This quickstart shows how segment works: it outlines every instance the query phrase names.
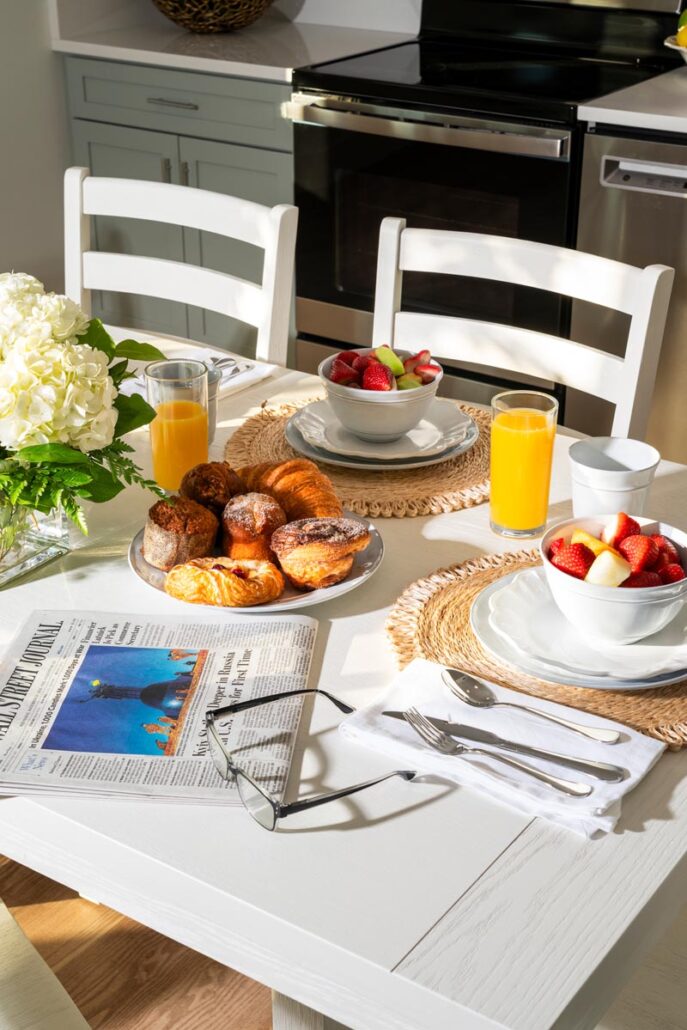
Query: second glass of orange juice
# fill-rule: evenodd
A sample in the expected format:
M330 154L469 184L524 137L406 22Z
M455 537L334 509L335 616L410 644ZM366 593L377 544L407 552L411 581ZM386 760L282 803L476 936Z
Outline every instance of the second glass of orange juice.
M202 362L191 360L166 360L152 363L146 367L146 383L149 403L155 408L157 415L150 425L154 479L164 490L177 491L185 473L194 466L208 460L208 383L207 368Z
M558 403L551 395L534 391L511 391L496 395L492 400L490 520L493 531L507 536L524 537L541 535L546 525L552 458L556 427Z

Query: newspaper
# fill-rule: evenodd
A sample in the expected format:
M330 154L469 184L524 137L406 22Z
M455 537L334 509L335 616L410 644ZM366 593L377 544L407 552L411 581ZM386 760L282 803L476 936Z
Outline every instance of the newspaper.
M205 711L257 696L306 687L317 628L316 620L301 616L230 616L209 620L80 612L35 611L6 651L0 666L0 790L2 794L121 797L240 805L236 784L219 776L209 752L205 723ZM216 723L221 737L238 764L269 792L279 798L285 790L303 703L298 697L255 708Z

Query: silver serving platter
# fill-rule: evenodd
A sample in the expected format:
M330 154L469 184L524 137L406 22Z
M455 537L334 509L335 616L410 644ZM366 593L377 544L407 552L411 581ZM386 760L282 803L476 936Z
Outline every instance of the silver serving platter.
M130 567L136 576L148 586L168 597L170 603L194 609L208 609L214 611L225 611L231 614L254 614L283 613L328 602L362 586L378 570L383 557L384 547L381 535L371 522L356 515L346 512L345 517L367 525L371 538L368 547L363 551L355 554L352 568L345 580L332 586L312 591L299 591L288 582L285 591L277 601L268 604L246 607L221 607L210 605L194 604L171 597L165 593L164 588L166 573L147 563L142 553L143 539L143 528L136 534L129 547L128 558Z

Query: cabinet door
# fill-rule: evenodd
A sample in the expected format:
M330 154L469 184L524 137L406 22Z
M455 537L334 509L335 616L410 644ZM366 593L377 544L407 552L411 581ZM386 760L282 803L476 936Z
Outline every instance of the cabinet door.
M154 181L179 181L178 136L76 119L72 121L75 157L78 164L88 167L93 175ZM184 262L184 236L181 227L134 219L124 219L98 216L94 220L93 248L97 250L163 258ZM103 291L93 291L93 313L107 323L143 330L163 332L184 337L188 336L187 308L184 304L155 298Z
M235 196L271 206L280 203L293 203L293 171L291 154L180 137L180 154L182 165L182 179L192 186ZM186 261L260 283L262 277L263 251L257 247L210 233L186 229L185 234ZM248 356L254 355L256 332L253 327L218 314L189 306L189 334L192 338Z

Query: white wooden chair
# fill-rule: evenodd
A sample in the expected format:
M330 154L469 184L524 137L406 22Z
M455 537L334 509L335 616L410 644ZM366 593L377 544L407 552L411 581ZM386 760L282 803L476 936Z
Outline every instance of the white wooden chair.
M660 265L638 268L609 259L551 245L473 233L406 228L404 219L384 218L380 230L373 329L373 347L386 343L404 349L429 348L435 356L522 374L572 387L612 402L615 406L612 435L644 438L674 273L673 269ZM624 359L560 337L516 327L456 317L402 311L401 302L403 272L410 270L475 277L539 288L627 313L631 321Z
M191 304L238 319L257 328L256 358L286 365L298 209L290 204L267 207L253 202L195 188L171 184L90 176L87 168L74 167L66 170L64 184L65 231L65 293L90 314L90 290L99 289L156 297ZM167 223L211 232L258 246L264 250L263 276L261 285L221 272L167 259L94 251L90 249L90 222L93 215L125 217Z
M23 933L4 904L0 900L0 1029L5 1030L88 1030L89 1026L57 978Z

